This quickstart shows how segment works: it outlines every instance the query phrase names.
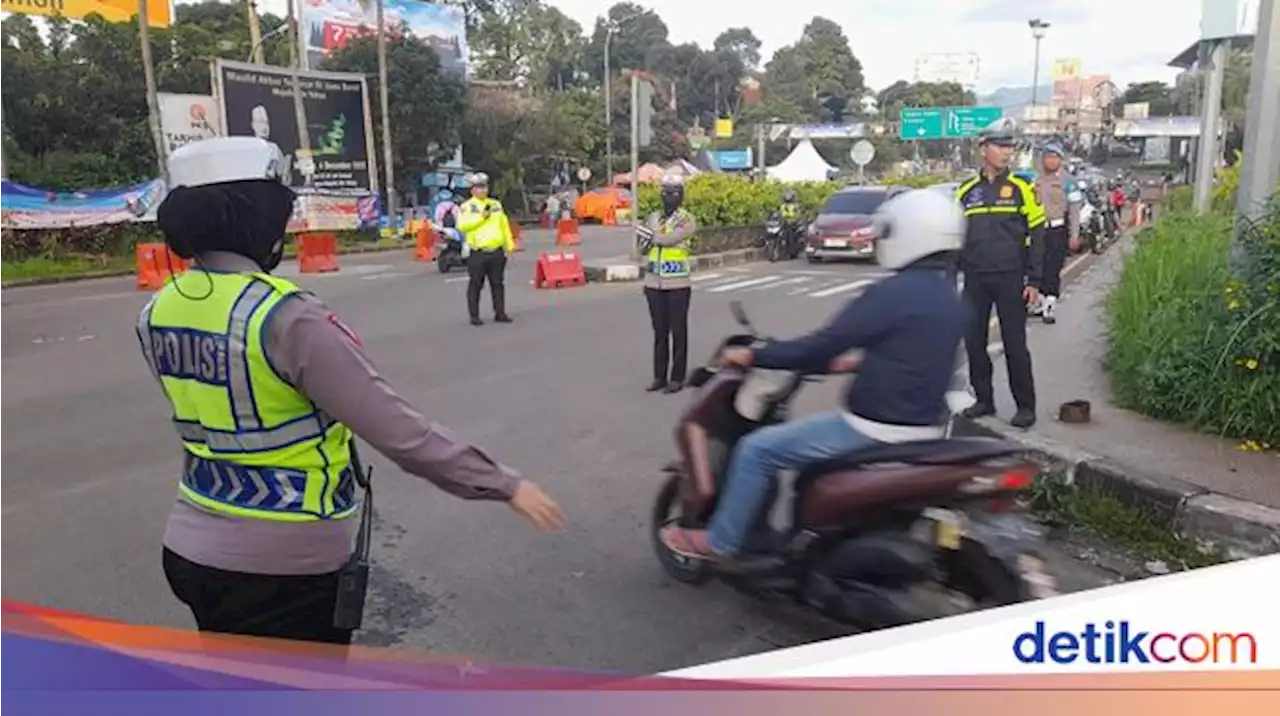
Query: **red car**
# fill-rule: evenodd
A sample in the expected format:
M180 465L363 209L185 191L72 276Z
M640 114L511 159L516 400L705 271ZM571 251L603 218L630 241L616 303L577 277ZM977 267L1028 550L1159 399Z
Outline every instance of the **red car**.
M818 216L809 226L805 252L810 263L816 263L835 258L869 258L874 260L875 242L875 231L873 217L880 205L890 198L908 189L900 186L857 186L843 189L832 195L820 210Z

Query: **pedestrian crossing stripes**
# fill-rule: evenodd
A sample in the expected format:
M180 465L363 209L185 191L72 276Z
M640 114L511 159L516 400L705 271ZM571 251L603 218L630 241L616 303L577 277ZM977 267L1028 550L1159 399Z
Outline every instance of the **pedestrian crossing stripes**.
M775 292L780 295L810 298L844 298L854 296L888 274L884 272L865 272L849 273L830 271L777 270L758 274L725 270L698 274L691 277L695 291L713 294Z

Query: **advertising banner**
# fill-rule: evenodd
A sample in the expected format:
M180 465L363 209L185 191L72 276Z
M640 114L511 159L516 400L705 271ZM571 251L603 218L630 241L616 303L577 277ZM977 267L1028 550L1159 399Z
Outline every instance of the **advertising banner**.
M159 179L130 186L106 189L62 192L26 186L6 181L0 184L1 223L5 229L44 229L78 227L138 221L154 221L156 209L165 195L164 183Z
M74 20L82 19L88 15L96 13L111 22L126 22L137 16L138 6L137 0L4 0L0 6L3 12L51 17L60 16ZM147 7L148 26L162 28L171 26L172 13L170 0L148 0Z
M371 123L368 113L368 90L364 77L356 74L309 72L300 73L300 86L311 148L300 147L290 69L219 60L215 64L215 93L219 100L222 125L227 136L256 136L277 144L285 156L287 182L300 193L363 194L375 190L376 180L370 159L373 154ZM314 161L313 175L308 179L300 159L307 155Z
M435 49L446 72L462 77L466 76L468 52L464 10L461 6L421 2L417 0L384 0L384 24L390 33L400 32L403 28ZM376 3L371 0L302 0L300 30L305 48L304 61L309 68L319 68L324 57L339 49L353 37L371 33L376 26Z
M220 112L213 97L209 95L158 93L161 127L169 153L191 142L221 135Z

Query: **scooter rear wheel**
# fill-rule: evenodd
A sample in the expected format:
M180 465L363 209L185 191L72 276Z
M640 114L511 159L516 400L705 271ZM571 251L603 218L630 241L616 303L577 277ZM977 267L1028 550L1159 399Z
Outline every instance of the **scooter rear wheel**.
M651 540L656 557L668 575L680 582L693 585L699 585L707 582L713 575L712 566L709 561L686 558L671 551L662 540L660 532L662 528L678 519L680 510L680 475L671 475L659 492L652 509L650 531Z

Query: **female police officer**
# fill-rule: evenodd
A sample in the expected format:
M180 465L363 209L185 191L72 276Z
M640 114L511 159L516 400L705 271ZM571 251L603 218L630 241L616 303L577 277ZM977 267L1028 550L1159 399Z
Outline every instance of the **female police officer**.
M357 339L318 298L268 273L279 264L295 195L279 181L284 162L277 148L258 138L213 138L182 147L170 156L171 191L158 210L158 223L176 254L194 260L194 267L161 290L141 311L137 328L142 351L172 409L172 422L184 449L184 467L164 539L163 566L173 593L191 609L200 630L346 644L353 630L335 622L339 577L351 554L352 535L361 504L353 461L353 432L404 469L463 499L504 501L540 529L556 529L564 523L557 505L532 483L415 410L394 391L373 367Z
M677 393L683 388L687 366L688 316L691 295L690 268L690 253L697 222L683 206L683 181L679 176L664 177L661 192L662 210L650 214L638 232L647 257L647 272L643 284L654 334L653 347L653 381L647 389L651 392L662 390L667 393Z

